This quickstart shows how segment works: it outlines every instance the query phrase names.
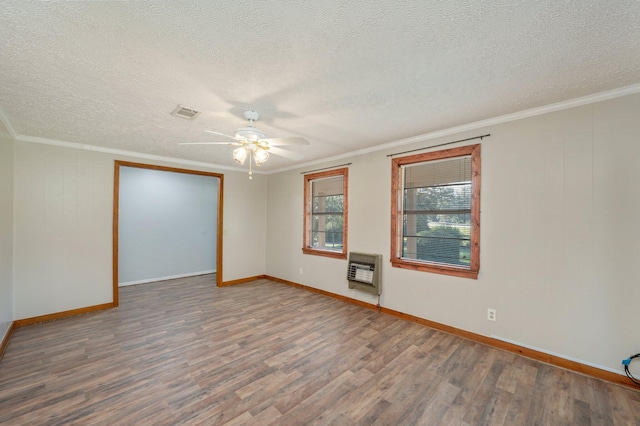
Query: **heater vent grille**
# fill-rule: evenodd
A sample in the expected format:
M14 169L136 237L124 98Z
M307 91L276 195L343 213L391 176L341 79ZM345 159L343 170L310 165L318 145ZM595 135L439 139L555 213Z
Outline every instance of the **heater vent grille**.
M349 288L353 288L376 295L380 295L381 291L380 269L382 260L382 255L378 254L370 254L350 252L349 257L347 279L349 283Z
M172 112L171 114L175 116L187 119L195 119L200 113L200 112L193 109L178 105Z

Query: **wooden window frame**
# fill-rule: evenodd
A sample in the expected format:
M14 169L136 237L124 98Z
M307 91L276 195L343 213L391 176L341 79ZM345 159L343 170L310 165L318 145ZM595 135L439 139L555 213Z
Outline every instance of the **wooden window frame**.
M466 146L396 158L392 160L391 222L391 252L390 261L393 267L456 276L466 278L477 279L480 268L480 203L481 149L480 144ZM470 254L470 264L469 268L438 264L402 258L402 218L403 192L401 171L403 166L418 163L459 157L471 155L472 173L471 219Z
M307 254L316 255L341 259L347 259L348 214L348 167L308 174L304 175L304 215L303 244L302 253ZM312 210L311 206L312 200L311 182L314 180L335 177L342 176L343 180L343 240L342 251L337 251L315 248L311 246L310 237L310 231L312 224Z

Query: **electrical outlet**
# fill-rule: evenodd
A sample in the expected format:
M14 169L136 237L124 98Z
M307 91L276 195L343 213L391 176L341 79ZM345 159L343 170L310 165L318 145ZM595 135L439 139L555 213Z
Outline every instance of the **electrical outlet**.
M493 309L489 308L488 310L487 308L487 319L490 321L496 321L497 319L497 313L495 309Z
M299 274L302 275L303 275L303 269L301 266L299 269Z

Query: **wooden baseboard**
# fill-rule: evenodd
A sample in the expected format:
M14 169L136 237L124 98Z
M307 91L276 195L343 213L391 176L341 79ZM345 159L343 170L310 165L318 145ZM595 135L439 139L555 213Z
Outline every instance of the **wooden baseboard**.
M372 304L355 299L344 296L304 285L290 281L267 275L264 277L270 280L288 285L327 296L340 300L353 304L367 308L377 310L377 305Z
M640 386L633 383L624 375L604 370L543 352L527 348L511 343L471 332L404 313L383 307L380 312L400 318L439 330L473 341L500 349L555 366L634 389L640 390Z
M86 307L50 314L28 318L18 320L14 321L15 327L22 327L38 323L46 322L68 317L79 315L102 310L114 308L114 303L106 303L103 304Z
M2 360L5 350L14 331L16 327L14 322L12 321L4 337L0 343L0 360Z
M223 287L240 284L254 281L260 279L266 278L268 276L264 275L258 275L256 276L248 277L239 279L221 282L218 286L219 287Z
M267 279L317 293L350 303L374 310L435 329L482 344L490 346L558 367L637 390L640 390L640 386L633 383L626 376L594 367L553 355L527 348L514 344L429 320L383 307L351 298L267 275Z

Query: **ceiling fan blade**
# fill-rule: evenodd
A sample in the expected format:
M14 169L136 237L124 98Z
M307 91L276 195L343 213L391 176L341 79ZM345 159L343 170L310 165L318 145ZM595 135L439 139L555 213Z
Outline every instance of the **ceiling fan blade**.
M272 138L262 139L267 142L268 142L270 146L298 145L310 145L310 142L306 139L302 137L287 137L285 138Z
M304 155L297 153L278 148L274 146L270 146L268 152L273 154L287 158L293 160L300 160L304 158Z
M184 142L182 143L178 143L178 145L240 145L240 143L236 142Z
M206 132L222 136L227 137L231 139L237 140L238 139L233 136L232 136L218 132L213 131L209 130L205 130Z

